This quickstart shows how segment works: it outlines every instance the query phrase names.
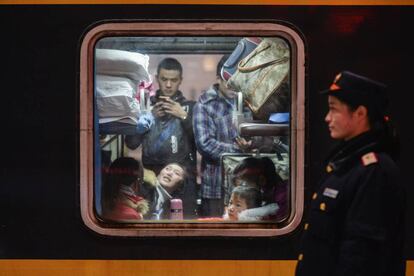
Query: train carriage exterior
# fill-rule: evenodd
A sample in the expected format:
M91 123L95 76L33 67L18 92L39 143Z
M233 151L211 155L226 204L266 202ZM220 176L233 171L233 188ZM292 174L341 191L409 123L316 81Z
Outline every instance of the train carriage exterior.
M349 69L382 81L390 86L391 109L390 113L400 133L401 144L400 165L407 194L405 253L407 264L406 275L414 275L414 226L411 219L414 211L414 193L410 171L414 151L411 132L412 48L412 32L414 9L412 1L358 1L260 1L121 1L16 1L0 0L1 57L2 151L0 197L0 275L71 275L75 273L82 275L209 275L293 275L298 253L298 245L307 211L308 202L322 172L322 161L332 143L323 120L326 109L325 100L316 93L330 83L335 73L343 69ZM175 234L134 235L129 232L119 235L94 229L85 219L82 208L95 204L84 197L82 184L83 166L94 166L93 160L85 159L83 134L93 138L93 121L85 130L82 120L86 102L82 88L85 64L91 61L83 53L85 39L98 28L125 23L143 26L147 23L163 25L162 35L166 36L168 25L187 23L196 24L248 24L259 26L275 24L291 30L303 44L302 71L296 78L303 93L303 108L297 116L303 118L303 146L297 149L303 152L302 168L303 189L297 191L296 198L303 198L294 209L299 218L293 229L273 235L220 234L227 226L215 226L206 229L220 229L211 235L195 231L190 235ZM103 29L104 34L115 36L116 32ZM93 140L85 143L93 148Z

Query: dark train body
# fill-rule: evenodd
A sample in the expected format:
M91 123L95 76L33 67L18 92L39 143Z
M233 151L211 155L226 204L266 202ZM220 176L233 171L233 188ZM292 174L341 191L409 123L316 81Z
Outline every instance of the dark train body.
M2 142L0 174L0 258L4 260L20 259L155 260L295 260L302 226L282 237L138 237L126 238L102 236L90 230L82 221L80 209L80 154L79 150L80 118L80 49L83 35L99 22L123 20L140 21L196 20L234 22L281 22L300 33L305 42L306 66L306 81L305 217L307 204L322 172L322 161L332 143L323 120L326 110L326 101L316 92L327 87L337 71L348 69L382 81L390 86L391 115L400 133L401 145L400 164L407 193L406 260L414 260L414 224L411 218L414 214L414 191L411 168L414 151L412 128L413 56L412 29L414 17L414 6L284 6L200 5L1 5L0 9L1 51L1 116Z

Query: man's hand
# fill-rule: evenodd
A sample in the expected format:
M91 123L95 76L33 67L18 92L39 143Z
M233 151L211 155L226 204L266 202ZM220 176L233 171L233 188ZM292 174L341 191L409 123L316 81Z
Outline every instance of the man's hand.
M185 119L187 117L187 113L182 107L179 103L174 101L169 98L164 98L164 100L156 103L153 110L155 116L164 116L167 114L174 116L181 119Z
M153 106L152 113L154 116L154 117L158 118L163 117L167 114L166 113L163 107L163 102L160 101L158 102Z
M238 147L244 152L249 151L251 149L252 145L252 140L248 141L245 139L239 136L235 139Z

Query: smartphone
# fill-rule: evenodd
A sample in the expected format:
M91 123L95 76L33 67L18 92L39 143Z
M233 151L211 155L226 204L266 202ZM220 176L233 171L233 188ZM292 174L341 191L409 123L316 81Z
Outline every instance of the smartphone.
M162 101L166 102L168 101L166 100L170 98L167 96L159 96L159 100Z

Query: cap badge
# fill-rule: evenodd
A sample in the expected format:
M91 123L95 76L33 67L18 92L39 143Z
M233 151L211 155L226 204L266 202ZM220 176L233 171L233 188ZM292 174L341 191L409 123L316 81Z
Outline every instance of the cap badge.
M341 88L339 86L334 83L334 84L331 85L329 89L332 91L338 90Z
M342 75L340 72L339 74L337 74L332 84L329 89L332 91L338 90L342 88L336 83L340 80L340 79Z

